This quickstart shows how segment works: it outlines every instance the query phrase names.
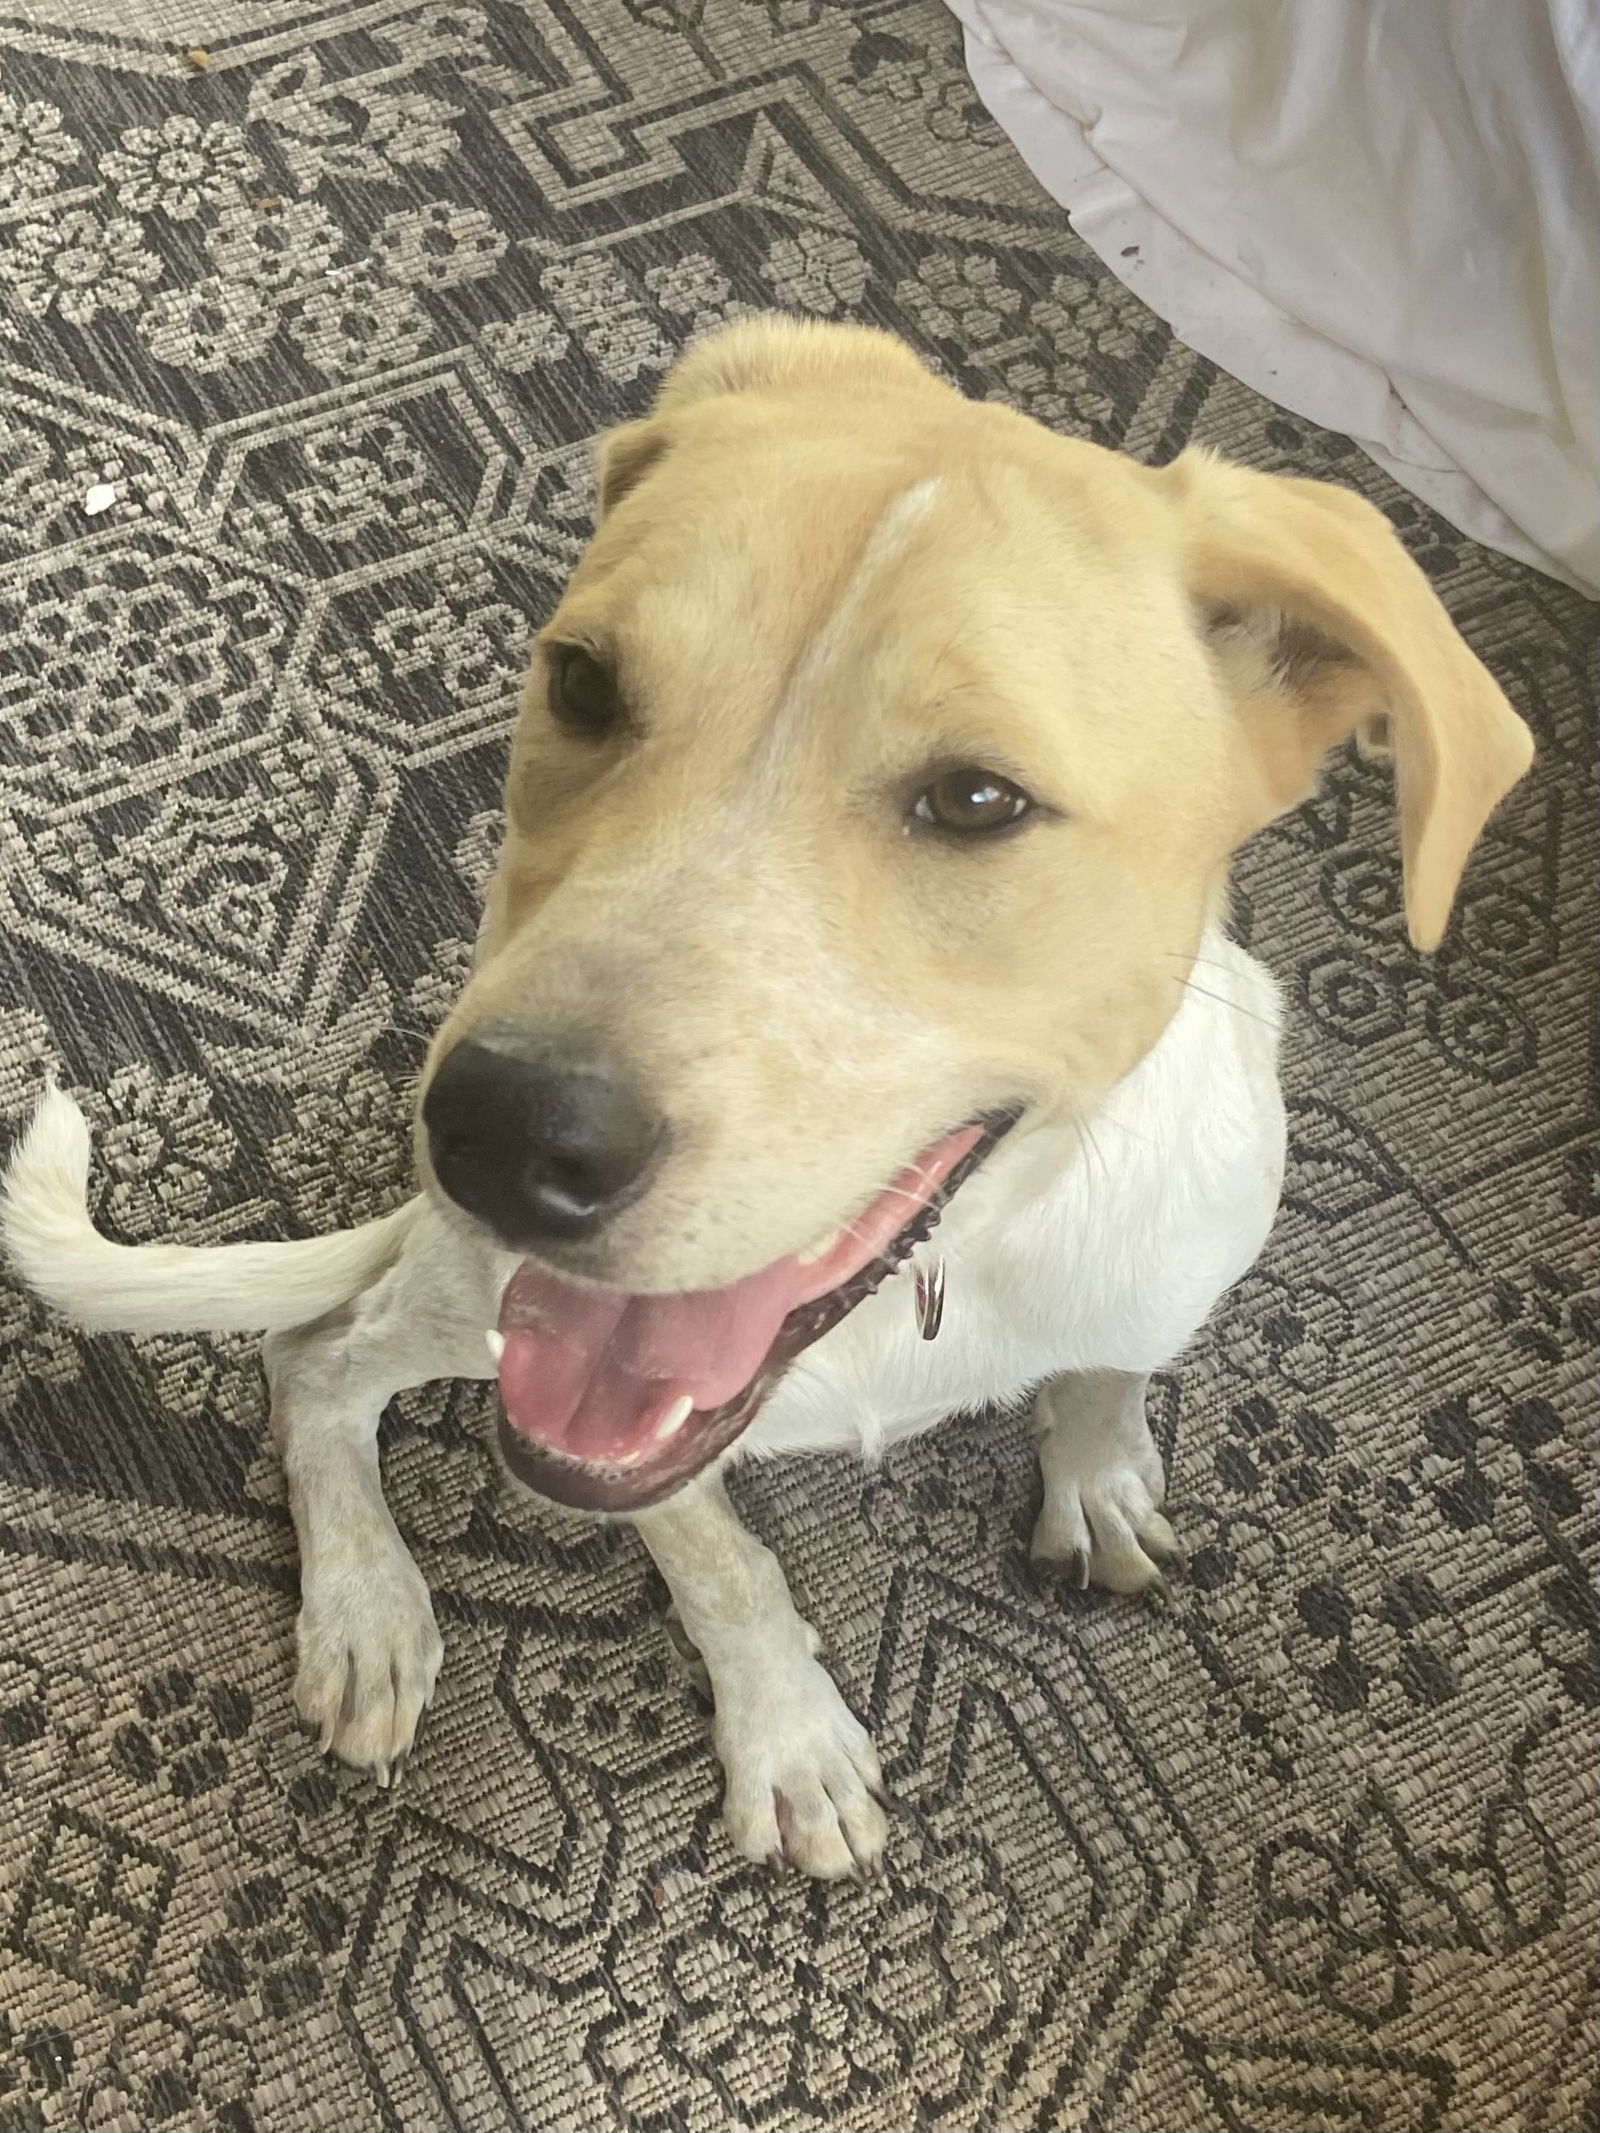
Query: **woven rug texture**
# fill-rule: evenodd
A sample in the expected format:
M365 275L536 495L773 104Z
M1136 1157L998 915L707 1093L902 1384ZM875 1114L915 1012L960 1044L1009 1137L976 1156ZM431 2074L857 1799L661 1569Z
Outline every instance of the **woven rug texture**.
M1465 541L1339 438L1285 416L1179 345L1077 241L973 99L949 14L924 0L12 0L0 41L0 1144L53 1070L93 1116L97 1218L127 1240L302 1236L373 1215L407 1192L407 1101L427 1037L461 982L499 830L498 790L519 668L591 525L593 434L642 410L678 348L714 321L768 306L895 329L968 391L1155 462L1201 440L1257 468L1335 479L1378 501L1538 736L1539 766L1489 829L1438 957L1406 945L1388 778L1348 759L1238 867L1237 930L1285 983L1292 1152L1283 1212L1265 1257L1152 1399L1190 1572L1165 1611L1034 1587L1025 1560L1036 1482L1019 1425L955 1423L870 1472L840 1459L769 1469L738 1484L879 1742L899 1805L886 1884L836 1889L766 1879L728 1851L708 1730L661 1632L662 1594L633 1535L546 1515L499 1478L482 1388L441 1385L400 1399L384 1425L389 1500L435 1591L448 1658L417 1756L392 1795L319 1763L289 1707L296 1570L253 1340L83 1338L0 1284L0 2133L826 2129L1187 2133L1572 2133L1595 2125L1596 1804L1593 608Z

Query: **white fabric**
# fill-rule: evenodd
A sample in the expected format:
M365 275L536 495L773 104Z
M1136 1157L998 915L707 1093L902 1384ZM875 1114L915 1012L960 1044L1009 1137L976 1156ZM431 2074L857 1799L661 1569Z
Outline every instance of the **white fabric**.
M1087 242L1187 343L1266 396L1322 425L1342 431L1465 532L1592 593L1600 592L1600 0L1002 0L949 0L967 30L967 59L979 95Z

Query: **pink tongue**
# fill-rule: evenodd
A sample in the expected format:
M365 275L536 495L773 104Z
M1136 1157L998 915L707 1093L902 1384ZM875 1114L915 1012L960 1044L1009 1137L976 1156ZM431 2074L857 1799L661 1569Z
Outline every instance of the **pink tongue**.
M519 1431L574 1459L614 1464L649 1448L650 1432L685 1394L696 1408L713 1409L732 1397L755 1375L785 1316L799 1299L803 1271L786 1259L725 1290L667 1295L637 1295L576 1287L526 1262L507 1289L500 1317L506 1344L500 1367L501 1390L508 1417Z
M505 1347L500 1364L500 1388L508 1419L518 1432L572 1459L615 1466L647 1457L676 1404L686 1396L695 1410L710 1411L735 1398L754 1378L790 1311L840 1285L881 1254L980 1137L980 1129L968 1126L938 1142L884 1191L821 1259L806 1267L787 1257L723 1289L672 1294L636 1294L576 1284L525 1260L507 1285L499 1316Z

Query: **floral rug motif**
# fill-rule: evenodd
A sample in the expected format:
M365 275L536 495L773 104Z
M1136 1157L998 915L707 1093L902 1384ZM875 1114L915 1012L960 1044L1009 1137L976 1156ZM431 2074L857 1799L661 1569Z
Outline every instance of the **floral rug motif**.
M1260 468L1332 477L1379 501L1538 734L1541 761L1487 835L1442 955L1407 948L1386 779L1351 760L1239 867L1239 929L1286 983L1292 1155L1283 1215L1265 1258L1155 1398L1190 1575L1165 1613L1036 1588L1025 1569L1032 1472L1016 1427L955 1424L872 1473L832 1460L751 1477L741 1490L879 1739L900 1804L887 1883L842 1891L770 1882L729 1855L705 1720L672 1665L652 1576L629 1534L549 1520L499 1480L478 1389L438 1386L398 1401L384 1432L391 1503L435 1590L448 1650L440 1698L402 1788L384 1796L318 1761L290 1718L294 1559L250 1340L83 1340L0 1285L0 2133L746 2127L1570 2133L1595 2124L1595 1167L1587 1048L1595 1011L1592 611L1572 594L1462 540L1339 439L1286 417L1184 350L1075 239L975 103L948 14L920 0L28 0L0 29L0 1140L18 1125L47 1066L82 1095L97 1128L97 1216L128 1239L305 1234L371 1215L406 1191L409 1081L462 975L499 829L498 782L524 648L587 536L592 435L638 412L689 335L771 305L900 331L966 390L1152 461L1204 440Z

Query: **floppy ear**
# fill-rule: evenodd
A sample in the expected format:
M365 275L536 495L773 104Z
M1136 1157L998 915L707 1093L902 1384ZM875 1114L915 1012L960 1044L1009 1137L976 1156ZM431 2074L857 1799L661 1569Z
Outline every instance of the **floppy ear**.
M1397 787L1409 935L1419 950L1438 947L1468 857L1491 811L1530 766L1533 738L1489 673L1463 642L1435 594L1379 510L1344 489L1319 482L1261 475L1192 450L1155 475L1177 507L1188 581L1232 689L1260 781L1247 834L1306 797L1325 751L1354 732L1372 753L1392 755Z
M595 452L598 517L603 520L641 480L665 452L666 435L648 420L638 420L603 432L595 442Z
M790 393L800 389L827 392L918 388L946 394L950 391L923 366L906 344L875 329L798 319L779 313L761 313L737 320L694 341L668 372L649 416L605 433L597 443L599 507L602 518L638 486L672 446L676 417L699 403L726 395Z

